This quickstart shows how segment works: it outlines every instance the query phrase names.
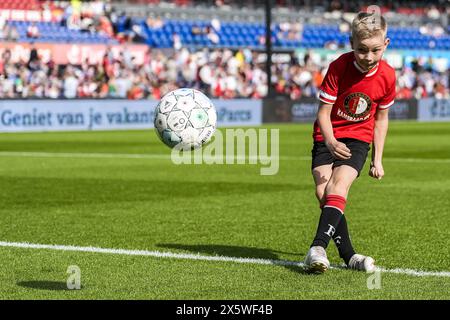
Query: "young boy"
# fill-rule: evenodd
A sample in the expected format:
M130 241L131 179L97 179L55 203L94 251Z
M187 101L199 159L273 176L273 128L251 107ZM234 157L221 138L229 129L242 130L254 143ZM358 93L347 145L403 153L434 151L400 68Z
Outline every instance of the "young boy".
M372 142L372 158L369 174L372 178L381 179L384 175L382 160L383 149L388 128L388 108L394 103L396 82L394 69L381 59L390 39L386 38L387 24L380 14L360 12L352 23L351 44L353 51L343 54L331 64L320 88L319 98L321 102L314 128L314 144L312 152L312 173L316 187L316 195L322 209L317 232L305 260L305 264L310 272L324 273L330 265L325 251L332 237L338 248L339 255L350 269L372 272L375 268L373 258L355 253L350 240L346 219L344 214L347 196L351 185L360 174Z

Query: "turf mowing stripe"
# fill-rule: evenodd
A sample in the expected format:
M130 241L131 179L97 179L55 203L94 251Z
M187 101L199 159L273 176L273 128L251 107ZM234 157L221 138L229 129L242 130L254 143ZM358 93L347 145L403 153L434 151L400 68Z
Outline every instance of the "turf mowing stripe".
M109 153L68 153L36 152L12 152L4 151L0 153L0 157L23 157L66 158L108 158L115 159L113 158L124 159L155 159L170 160L170 154L131 154ZM395 162L426 163L437 164L439 163L446 164L450 163L450 159L444 158L445 159L433 158L394 158L384 157L384 161ZM278 160L295 161L311 161L311 156L300 156L296 157L292 156L279 156ZM246 156L240 157L238 156L233 159L238 160L244 159L249 160L271 160L265 157L252 157ZM203 156L206 161L210 157Z
M0 152L0 156L7 157L33 157L56 158L113 158L136 159L170 159L170 155L158 154L126 154L104 153L61 153L39 152Z
M51 245L11 242L0 241L0 247L8 247L30 249L41 249L66 251L114 254L121 255L148 256L162 258L182 259L193 260L227 262L267 265L292 266L305 267L304 263L285 260L262 259L254 258L247 258L220 256L206 256L198 254L188 254L165 252L140 250L113 249L93 247L84 247L60 245ZM450 277L450 272L446 271L434 272L399 268L395 269L386 269L382 267L378 269L382 272L387 273L401 274L420 277L426 277L430 276L439 277ZM342 266L331 266L330 269L346 269Z
M136 154L102 153L60 153L38 152L8 152L0 152L0 157L16 157L59 158L96 158L139 159L155 159L170 160L171 158L170 154ZM265 157L243 156L236 156L231 159L234 160L270 160ZM301 157L278 157L279 160L311 160L311 157L303 156ZM201 156L205 160L209 160L211 161L216 159L206 156ZM229 157L224 157L224 161Z

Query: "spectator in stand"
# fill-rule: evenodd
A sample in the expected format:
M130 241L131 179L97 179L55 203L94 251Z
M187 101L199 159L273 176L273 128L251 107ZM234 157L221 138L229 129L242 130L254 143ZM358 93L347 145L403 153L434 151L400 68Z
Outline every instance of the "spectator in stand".
M87 32L92 34L96 32L95 23L94 19L93 18L90 14L86 14L86 13L82 15L80 21L80 31L85 32Z
M133 24L132 29L130 33L128 38L129 40L129 42L144 43L147 37L145 33L140 24Z
M220 20L216 17L214 17L211 21L211 26L216 33L219 33L221 29L221 24Z
M38 27L36 23L34 22L28 26L26 34L28 38L36 39L40 37L40 32Z
M63 85L62 81L58 76L58 69L54 68L48 78L48 81L46 81L46 86L44 94L44 96L53 99L57 99L61 97L62 85Z
M412 91L410 88L406 87L402 87L398 85L397 84L396 95L396 99L409 99L413 98Z
M63 95L65 98L72 99L77 97L78 91L79 81L75 74L75 73L72 66L68 65L66 70L65 72L63 84Z
M278 25L278 27L279 31L276 38L280 39L293 41L297 41L301 40L301 36L303 31L303 25L299 22L283 22Z
M146 21L146 23L149 29L155 29L153 30L161 29L164 25L164 21L159 16L155 18L149 16Z
M4 32L5 40L8 41L16 42L19 40L20 36L20 35L15 25L13 25L7 24L5 28L4 27Z
M4 40L6 37L6 28L7 24L6 21L3 16L0 16L0 41Z
M181 50L183 46L181 38L179 34L175 32L172 34L173 46L174 50L177 51Z
M191 29L191 32L193 36L196 36L208 34L209 30L208 31L207 27L203 27L198 25L193 25Z
M116 80L115 83L116 89L116 93L118 98L127 98L129 90L132 88L133 83L131 75L129 71L127 70L122 70L124 71L119 71L119 75Z
M208 26L207 28L206 26L206 35L209 40L214 44L218 44L220 41L220 39L213 27Z
M102 33L109 37L114 37L114 31L111 22L107 17L103 16L102 15L99 19L99 23L98 32L101 33Z
M31 46L28 62L28 68L31 69L30 65L39 60L39 56L37 48L32 43Z
M81 19L79 14L75 13L74 13L67 17L66 24L67 28L71 30L80 30L81 28Z

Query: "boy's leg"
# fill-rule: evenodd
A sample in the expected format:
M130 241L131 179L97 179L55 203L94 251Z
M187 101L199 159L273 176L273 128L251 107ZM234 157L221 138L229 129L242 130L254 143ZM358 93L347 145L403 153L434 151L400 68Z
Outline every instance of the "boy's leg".
M329 179L325 170L313 170L313 174L316 184L316 195L323 209L316 236L305 260L305 264L310 267L313 271L324 272L329 266L329 262L326 256L325 248L328 244L331 237L324 237L325 233L331 234L338 247L340 256L343 258L349 268L360 270L373 270L375 267L373 258L355 254L349 237L347 225L344 214L347 196L352 183L358 177L361 170L367 157L367 153L370 148L369 144L353 139L343 139L352 152L352 157L350 160L326 159L326 153L321 146L315 144L313 151L313 168L328 163L334 163L331 175ZM336 226L331 223L327 224L329 229L325 232L324 227L327 219L333 220L333 215L337 221ZM323 183L327 179L325 190ZM339 216L337 212L341 213Z
M343 216L346 201L344 197L340 196L341 192L337 194L327 194L330 183L337 184L342 184L343 180L350 185L344 188L346 194L351 184L357 175L353 179L353 175L348 173L349 170L338 168L332 169L332 165L324 165L313 168L313 175L316 185L316 195L319 201L325 199L325 201L321 201L322 212L320 217L316 235L305 259L305 263L310 272L322 273L328 269L330 265L325 251L331 238L334 234ZM343 178L339 177L343 174Z
M359 176L357 170L350 166L346 165L342 165L334 168L331 178L326 187L325 191L327 195L337 195L345 198L346 200L350 188L355 179Z
M328 183L331 177L333 171L332 164L328 164L326 165L318 166L312 170L312 173L316 187L316 196L319 202L321 210L323 206L325 199L325 190Z
M344 261L348 265L350 260L352 256L356 253L353 248L349 233L346 218L344 213L341 219L335 233L332 237L338 249L339 255Z
M351 241L349 234L346 218L344 214L336 228L336 231L332 237L338 249L339 255L344 261L348 265L350 259L355 253ZM317 167L312 170L312 173L316 187L316 196L319 202L321 210L323 208L326 199L325 194L325 190L328 183L331 177L333 171L332 164Z
M343 165L333 169L332 174L325 188L325 200L315 238L311 246L319 246L326 248L330 240L335 233L340 221L341 221L345 208L347 195L351 185L358 175L358 172L353 168L347 165Z
M344 212L343 208L338 208L341 200L345 207L345 200L351 185L358 175L358 171L352 167L345 165L333 169L333 174L326 188L327 199L323 210L334 207L329 204L329 199L332 194L336 194L330 198L335 204L334 209L338 210L342 209L342 216ZM343 257L348 267L352 269L371 272L375 269L374 258L354 253L353 248L341 248L340 251L341 257Z
M325 146L316 146L315 144L313 151L313 160L312 173L316 187L316 196L322 209L322 201L326 186L331 177L333 164L332 162L332 158ZM319 273L323 273L329 268L330 264L324 248L319 246L309 248L304 262L309 272Z

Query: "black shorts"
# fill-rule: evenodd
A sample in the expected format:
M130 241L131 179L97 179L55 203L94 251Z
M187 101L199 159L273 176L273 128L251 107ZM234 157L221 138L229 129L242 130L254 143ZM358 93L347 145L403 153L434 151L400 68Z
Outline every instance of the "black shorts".
M322 165L333 164L333 168L343 165L347 165L354 168L358 173L358 177L363 168L370 148L370 144L356 139L346 138L339 138L338 141L345 143L350 150L352 155L350 159L342 160L334 158L326 146L324 142L314 142L312 153L312 169Z

